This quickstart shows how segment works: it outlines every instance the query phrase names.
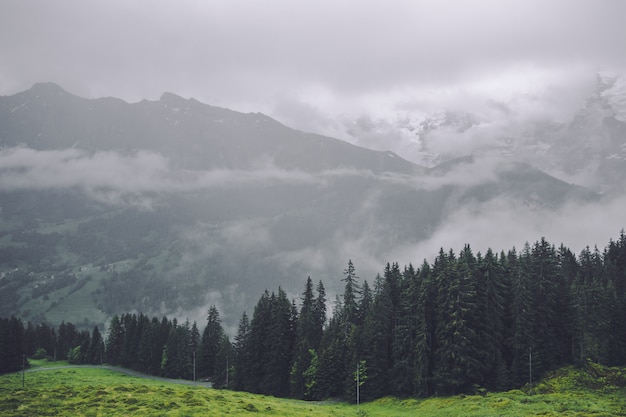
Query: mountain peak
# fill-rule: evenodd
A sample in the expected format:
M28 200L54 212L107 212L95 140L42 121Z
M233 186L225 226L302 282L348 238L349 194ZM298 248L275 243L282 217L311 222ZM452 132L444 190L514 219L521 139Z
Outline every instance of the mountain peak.
M31 87L30 91L36 94L47 95L62 95L67 93L63 88L56 84L52 82L38 82Z
M188 101L188 100L182 97L170 92L165 92L161 95L160 100L162 102L175 102Z

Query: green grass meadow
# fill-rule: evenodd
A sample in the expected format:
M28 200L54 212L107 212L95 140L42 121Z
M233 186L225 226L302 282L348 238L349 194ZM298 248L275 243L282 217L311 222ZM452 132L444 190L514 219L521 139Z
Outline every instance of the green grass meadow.
M420 399L407 399L385 398L361 405L357 411L356 405L339 402L308 402L163 382L135 377L104 369L54 367L48 370L26 373L23 388L21 373L0 376L0 416L248 416L260 415L279 416L479 416L626 416L626 389L622 384L626 378L626 370L621 369L592 376L583 369L566 368L555 373L535 387L533 395L517 390L501 393L487 393L483 395ZM33 361L36 367L53 365L42 361Z

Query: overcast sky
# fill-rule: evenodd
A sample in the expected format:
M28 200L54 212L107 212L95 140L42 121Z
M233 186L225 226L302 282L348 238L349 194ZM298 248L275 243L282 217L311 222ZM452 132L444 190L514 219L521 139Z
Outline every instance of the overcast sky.
M591 90L598 71L626 74L626 0L223 0L0 0L0 95L10 95L27 89L37 82L55 82L73 94L91 98L111 96L133 102L158 99L164 91L242 112L263 112L294 128L335 136L377 149L391 149L411 160L410 147L394 128L393 120L447 110L481 112L513 109L526 115L548 114L551 118L568 117ZM557 213L536 213L517 207L489 205L459 208L431 238L408 249L391 248L386 256L408 262L436 254L439 247L461 249L460 242L484 243L500 250L545 235L553 242L563 242L578 251L583 244L604 244L621 229L626 201L622 198L563 209ZM65 186L113 185L121 194L96 195L101 199L119 199L154 186L183 187L170 175L168 161L157 155L141 153L130 159L107 153L88 155L75 150L40 153L23 149L0 152L0 164L23 158L19 179L6 176L0 188L19 180L22 187L53 186L53 180ZM311 259L325 265L328 257L355 259L360 250L379 269L383 261L358 244L369 240L346 241L339 235L336 243L304 253L288 254L302 262ZM128 165L141 172L102 170L120 175L74 176L86 163ZM207 187L224 180L219 172L197 177L186 187ZM447 139L446 148L459 148L466 138ZM237 184L251 180L241 173L229 174ZM269 170L264 178L282 182L282 175ZM509 124L493 132L509 131ZM491 140L481 131L482 140ZM370 126L380 127L374 134Z
M384 1L361 0L347 1L234 0L216 1L111 0L103 1L63 0L0 0L0 93L6 95L28 88L36 81L54 81L77 93L92 96L117 96L133 102L144 98L157 99L164 90L232 107L271 107L279 100L293 99L315 106L329 105L329 111L351 111L353 107L376 106L367 102L375 97L382 104L402 105L416 97L411 94L463 88L495 90L526 89L544 78L564 76L583 69L623 67L626 62L626 2L619 0L532 0L452 1L438 0Z
M360 124L448 110L476 110L488 103L507 101L520 97L535 97L554 104L554 92L568 91L552 106L560 108L586 93L597 71L622 72L626 64L626 0L481 0L477 1L415 0L406 1L338 0L209 1L119 0L95 1L73 0L0 0L0 96L28 89L34 82L53 81L72 93L86 97L116 96L133 103L144 98L155 100L165 91L245 112L261 111L295 128L350 139L349 129L359 135ZM372 142L394 140L392 132L361 138L360 144L385 148Z

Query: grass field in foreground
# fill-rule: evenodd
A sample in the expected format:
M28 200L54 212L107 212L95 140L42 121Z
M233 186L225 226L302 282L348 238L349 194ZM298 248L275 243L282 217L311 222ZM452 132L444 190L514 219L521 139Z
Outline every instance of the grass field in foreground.
M75 368L57 368L51 370L27 373L23 389L21 373L0 376L0 416L7 416L182 416L251 416L255 415L282 416L357 416L357 410L354 405L332 402L306 402L238 392L172 384L129 376L103 369ZM401 400L393 398L385 398L359 406L359 414L370 416L548 416L626 416L626 388L622 385L626 371L617 369L611 374L591 375L583 369L565 368L535 387L536 394L530 395L519 390L482 396L459 396L439 398Z

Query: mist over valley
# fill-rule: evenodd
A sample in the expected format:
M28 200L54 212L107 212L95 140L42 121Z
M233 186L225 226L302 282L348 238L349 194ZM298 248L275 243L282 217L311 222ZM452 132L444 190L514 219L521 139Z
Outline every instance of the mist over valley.
M307 276L325 283L331 295L341 293L340 278L349 258L353 261L360 278L372 282L388 261L415 265L435 257L440 248L458 250L467 242L477 251L506 250L545 237L554 244L564 244L576 252L593 243L602 247L624 227L623 181L626 175L626 123L620 113L620 99L603 94L621 80L598 77L598 88L584 99L571 120L538 125L533 121L517 129L524 140L503 135L491 129L484 146L458 147L445 151L435 143L457 140L459 135L481 135L476 123L462 128L452 115L413 131L419 134L423 153L431 155L430 163L416 164L391 151L369 149L326 136L292 129L263 114L238 112L165 93L159 100L130 103L114 98L87 99L76 96L53 83L37 83L29 90L0 98L0 295L0 316L17 315L27 320L103 324L114 314L133 311L202 321L209 306L216 305L231 332L244 309L250 311L263 291L281 286L296 301Z

